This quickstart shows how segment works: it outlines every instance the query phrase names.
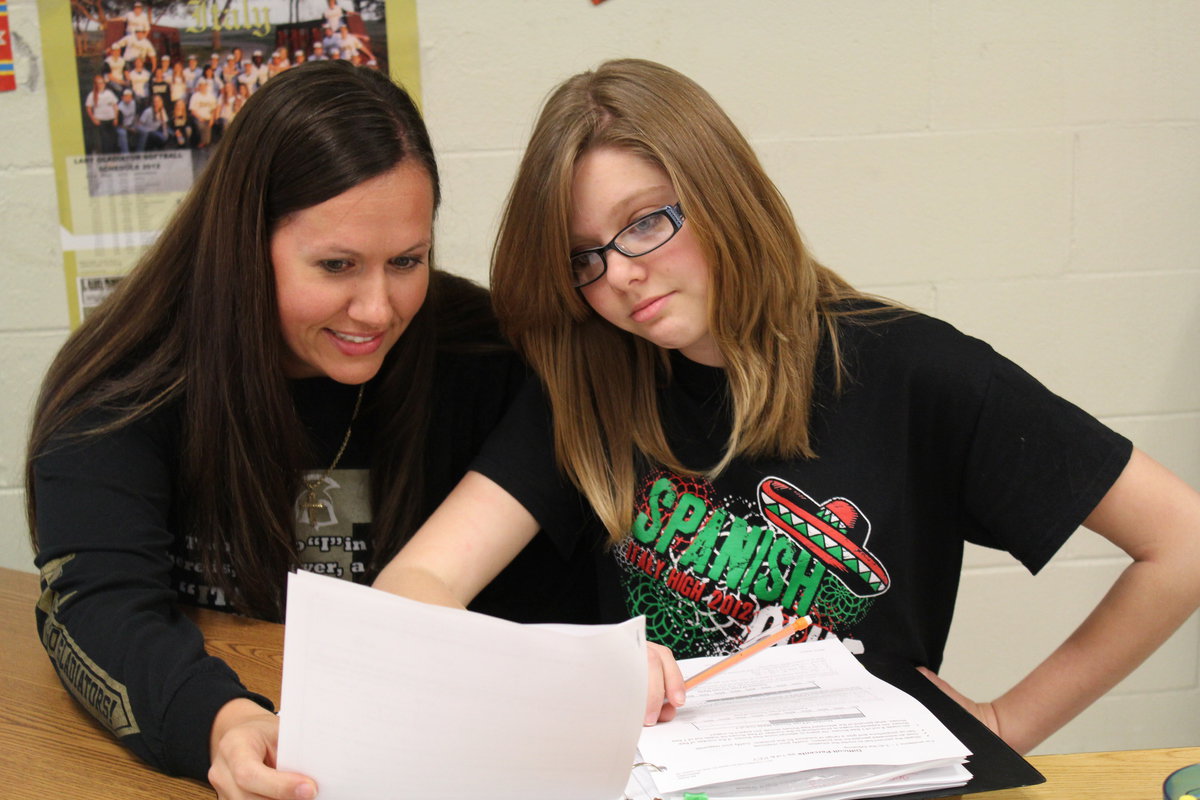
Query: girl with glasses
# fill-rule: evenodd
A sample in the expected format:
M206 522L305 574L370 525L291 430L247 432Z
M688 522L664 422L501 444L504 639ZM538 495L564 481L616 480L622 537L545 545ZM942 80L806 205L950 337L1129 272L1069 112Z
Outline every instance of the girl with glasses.
M1054 394L990 347L935 319L859 292L807 252L786 203L737 129L706 92L680 73L651 62L621 59L573 77L555 89L542 110L510 195L493 256L492 295L503 329L539 375L446 502L382 574L375 585L434 602L463 605L541 527L565 547L584 548L597 559L613 618L643 613L652 647L646 722L670 718L685 699L675 656L723 655L807 614L816 624L794 638L839 637L850 649L902 657L936 681L955 601L965 541L1002 549L1036 573L1081 524L1110 540L1133 558L1102 603L1045 661L995 701L975 702L940 684L1019 751L1028 751L1127 675L1200 605L1200 495L1097 420ZM997 628L1007 647L1022 626Z

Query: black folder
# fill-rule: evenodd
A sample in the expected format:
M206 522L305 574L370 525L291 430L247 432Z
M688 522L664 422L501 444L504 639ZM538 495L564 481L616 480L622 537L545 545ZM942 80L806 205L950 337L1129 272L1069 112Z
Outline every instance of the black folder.
M973 753L965 765L972 775L970 781L962 787L908 793L883 797L878 800L927 800L1045 783L1044 776L982 723L910 665L895 658L879 654L863 654L857 659L872 674L909 694L929 709Z

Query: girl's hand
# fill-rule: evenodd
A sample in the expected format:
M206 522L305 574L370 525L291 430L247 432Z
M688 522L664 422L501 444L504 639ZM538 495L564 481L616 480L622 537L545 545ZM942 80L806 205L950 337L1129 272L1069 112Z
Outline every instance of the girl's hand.
M978 719L994 733L1000 737L1000 727L998 718L993 704L989 702L977 703L959 692L952 686L935 673L925 667L917 667L918 671L922 674L943 692Z
M308 777L294 773L279 772L275 768L279 726L278 716L245 698L230 701L222 707L214 721L211 742L212 763L207 777L221 800L311 800L317 796L317 785Z
M647 651L648 663L648 676L647 699L644 722L648 726L673 719L677 709L685 703L684 679L671 651L666 647L649 642Z

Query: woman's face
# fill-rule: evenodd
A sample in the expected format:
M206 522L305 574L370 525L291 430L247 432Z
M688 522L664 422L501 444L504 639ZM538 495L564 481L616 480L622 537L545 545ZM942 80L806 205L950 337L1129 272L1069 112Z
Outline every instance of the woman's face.
M422 305L427 292L434 206L432 182L425 168L406 160L386 173L366 181L329 200L286 217L273 232L270 245L282 335L286 346L285 373L291 378L326 376L347 385L368 382L380 369L384 359Z
M604 254L608 268L602 277L579 290L589 305L609 323L664 348L676 349L693 361L713 366L723 366L723 359L711 335L709 321L709 267L690 226L686 223L668 242L652 252L632 259L611 248ZM572 188L572 209L569 222L572 252L607 245L619 232L639 218L680 200L666 172L658 165L627 151L606 146L587 151L576 164Z

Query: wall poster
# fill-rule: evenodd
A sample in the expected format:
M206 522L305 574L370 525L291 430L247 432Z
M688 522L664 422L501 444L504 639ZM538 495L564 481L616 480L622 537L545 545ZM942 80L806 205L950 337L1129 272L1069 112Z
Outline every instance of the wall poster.
M420 101L416 0L40 0L39 7L64 266L72 328L77 326L130 270L184 196L225 128L247 97L273 75L303 60L337 57L387 72Z

